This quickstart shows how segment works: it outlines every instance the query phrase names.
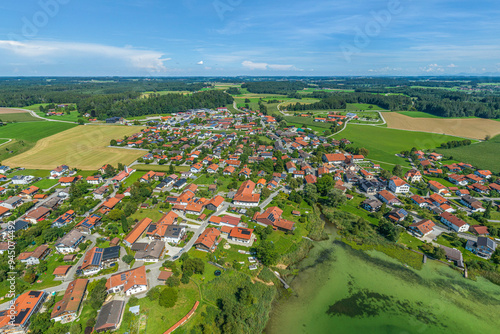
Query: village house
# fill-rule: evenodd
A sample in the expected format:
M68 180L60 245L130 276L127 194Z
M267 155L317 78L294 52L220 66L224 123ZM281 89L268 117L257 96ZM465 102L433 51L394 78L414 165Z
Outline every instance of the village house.
M489 259L495 251L496 247L496 243L488 237L483 237L481 236L477 238L477 243L472 240L468 240L465 249L468 250L477 255L484 258Z
M258 206L260 198L260 194L253 193L255 188L255 184L252 180L248 180L244 182L239 188L233 199L233 204L237 206L247 206L251 207Z
M131 295L147 291L148 287L146 273L146 266L142 266L137 268L118 273L113 275L108 279L106 284L107 292L110 293L124 292L126 296L131 296Z
M66 254L75 252L77 251L77 247L85 238L85 237L82 233L77 230L74 229L69 232L57 241L56 240L55 247L56 251L62 254Z
M51 320L58 322L67 323L76 320L82 304L85 294L89 280L87 279L77 279L71 282L70 282L62 299L56 302L51 313Z
M49 246L44 244L36 248L34 251L30 252L24 252L19 254L18 259L20 261L26 264L27 265L32 265L39 264L41 260L44 260L51 251L52 250L48 247Z
M256 212L253 217L253 220L260 224L260 225L267 226L269 225L274 227L276 229L284 231L292 231L295 229L294 222L287 220L282 218L283 210L275 206L267 208L263 213Z
M197 239L194 244L195 248L201 251L210 252L214 252L218 245L219 241L220 231L217 229L212 227L204 230Z
M414 223L409 226L409 229L420 237L426 236L432 232L435 225L433 221L428 219L429 220L422 220L418 222Z
M18 296L12 303L10 309L0 311L0 333L17 334L24 334L29 332L28 328L31 322L31 317L40 310L47 296L47 293L43 291L37 291L29 290ZM12 321L11 316L14 316L15 321Z
M125 302L122 300L112 300L102 306L97 316L94 328L95 332L99 333L111 331L118 329L125 306Z
M464 232L468 231L469 227L469 226L466 222L452 214L447 212L443 212L440 216L440 218L441 222L456 232Z
M391 177L388 184L388 188L393 192L397 194L400 193L408 193L410 189L409 185L403 180L396 176L392 176L394 177Z

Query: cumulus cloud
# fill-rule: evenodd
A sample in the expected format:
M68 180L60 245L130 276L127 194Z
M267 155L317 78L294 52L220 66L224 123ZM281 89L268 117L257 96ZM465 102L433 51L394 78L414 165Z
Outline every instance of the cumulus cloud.
M269 70L267 69L284 71L299 70L295 66L291 65L277 64L270 64L262 62L260 63L249 61L242 61L242 65L247 68L251 70Z
M165 61L171 60L171 58L165 58L163 53L155 51L139 49L128 46L126 47L118 47L106 45L87 43L40 41L23 41L23 42L7 40L0 40L0 50L5 50L21 57L28 58L32 58L49 57L53 58L70 57L93 57L98 56L123 61L135 68L145 70L152 72L163 72L167 70L164 64Z
M444 72L444 70L441 65L435 64L429 64L428 66L422 67L421 66L420 70L428 73L440 73Z
M452 63L447 66L449 68L454 68L458 67L458 66Z
M203 65L204 63L204 61L201 61L197 62L197 65Z

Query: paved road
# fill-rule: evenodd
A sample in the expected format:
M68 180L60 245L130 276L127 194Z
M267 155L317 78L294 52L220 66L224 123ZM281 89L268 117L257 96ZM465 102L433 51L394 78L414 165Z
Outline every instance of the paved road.
M270 204L274 197L278 195L282 187L279 187L276 191L271 194L268 198L259 205L259 208L262 210L268 205Z
M67 121L54 119L45 118L40 116L33 111L32 110L22 109L16 108L19 110L21 110L29 112L33 117L41 119L46 121L59 122L66 123L75 124L76 122Z

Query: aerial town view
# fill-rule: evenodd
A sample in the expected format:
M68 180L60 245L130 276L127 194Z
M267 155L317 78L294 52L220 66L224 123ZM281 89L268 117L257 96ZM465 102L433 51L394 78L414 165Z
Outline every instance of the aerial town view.
M453 1L300 1L186 0L173 3L157 0L87 1L43 0L1 3L0 34L0 334L80 334L103 333L138 334L305 334L500 333L500 39L500 5L492 0L478 4Z

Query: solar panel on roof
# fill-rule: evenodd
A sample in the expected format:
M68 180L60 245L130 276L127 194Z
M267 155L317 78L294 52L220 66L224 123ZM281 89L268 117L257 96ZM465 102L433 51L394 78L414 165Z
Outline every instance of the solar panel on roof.
M243 230L241 233L245 235L249 235L251 233L247 230Z
M126 274L124 273L121 274L121 280L123 280L121 281L126 280Z
M100 265L102 256L102 253L97 253L97 251L94 255L93 260L92 258L92 263L90 264L95 265Z

